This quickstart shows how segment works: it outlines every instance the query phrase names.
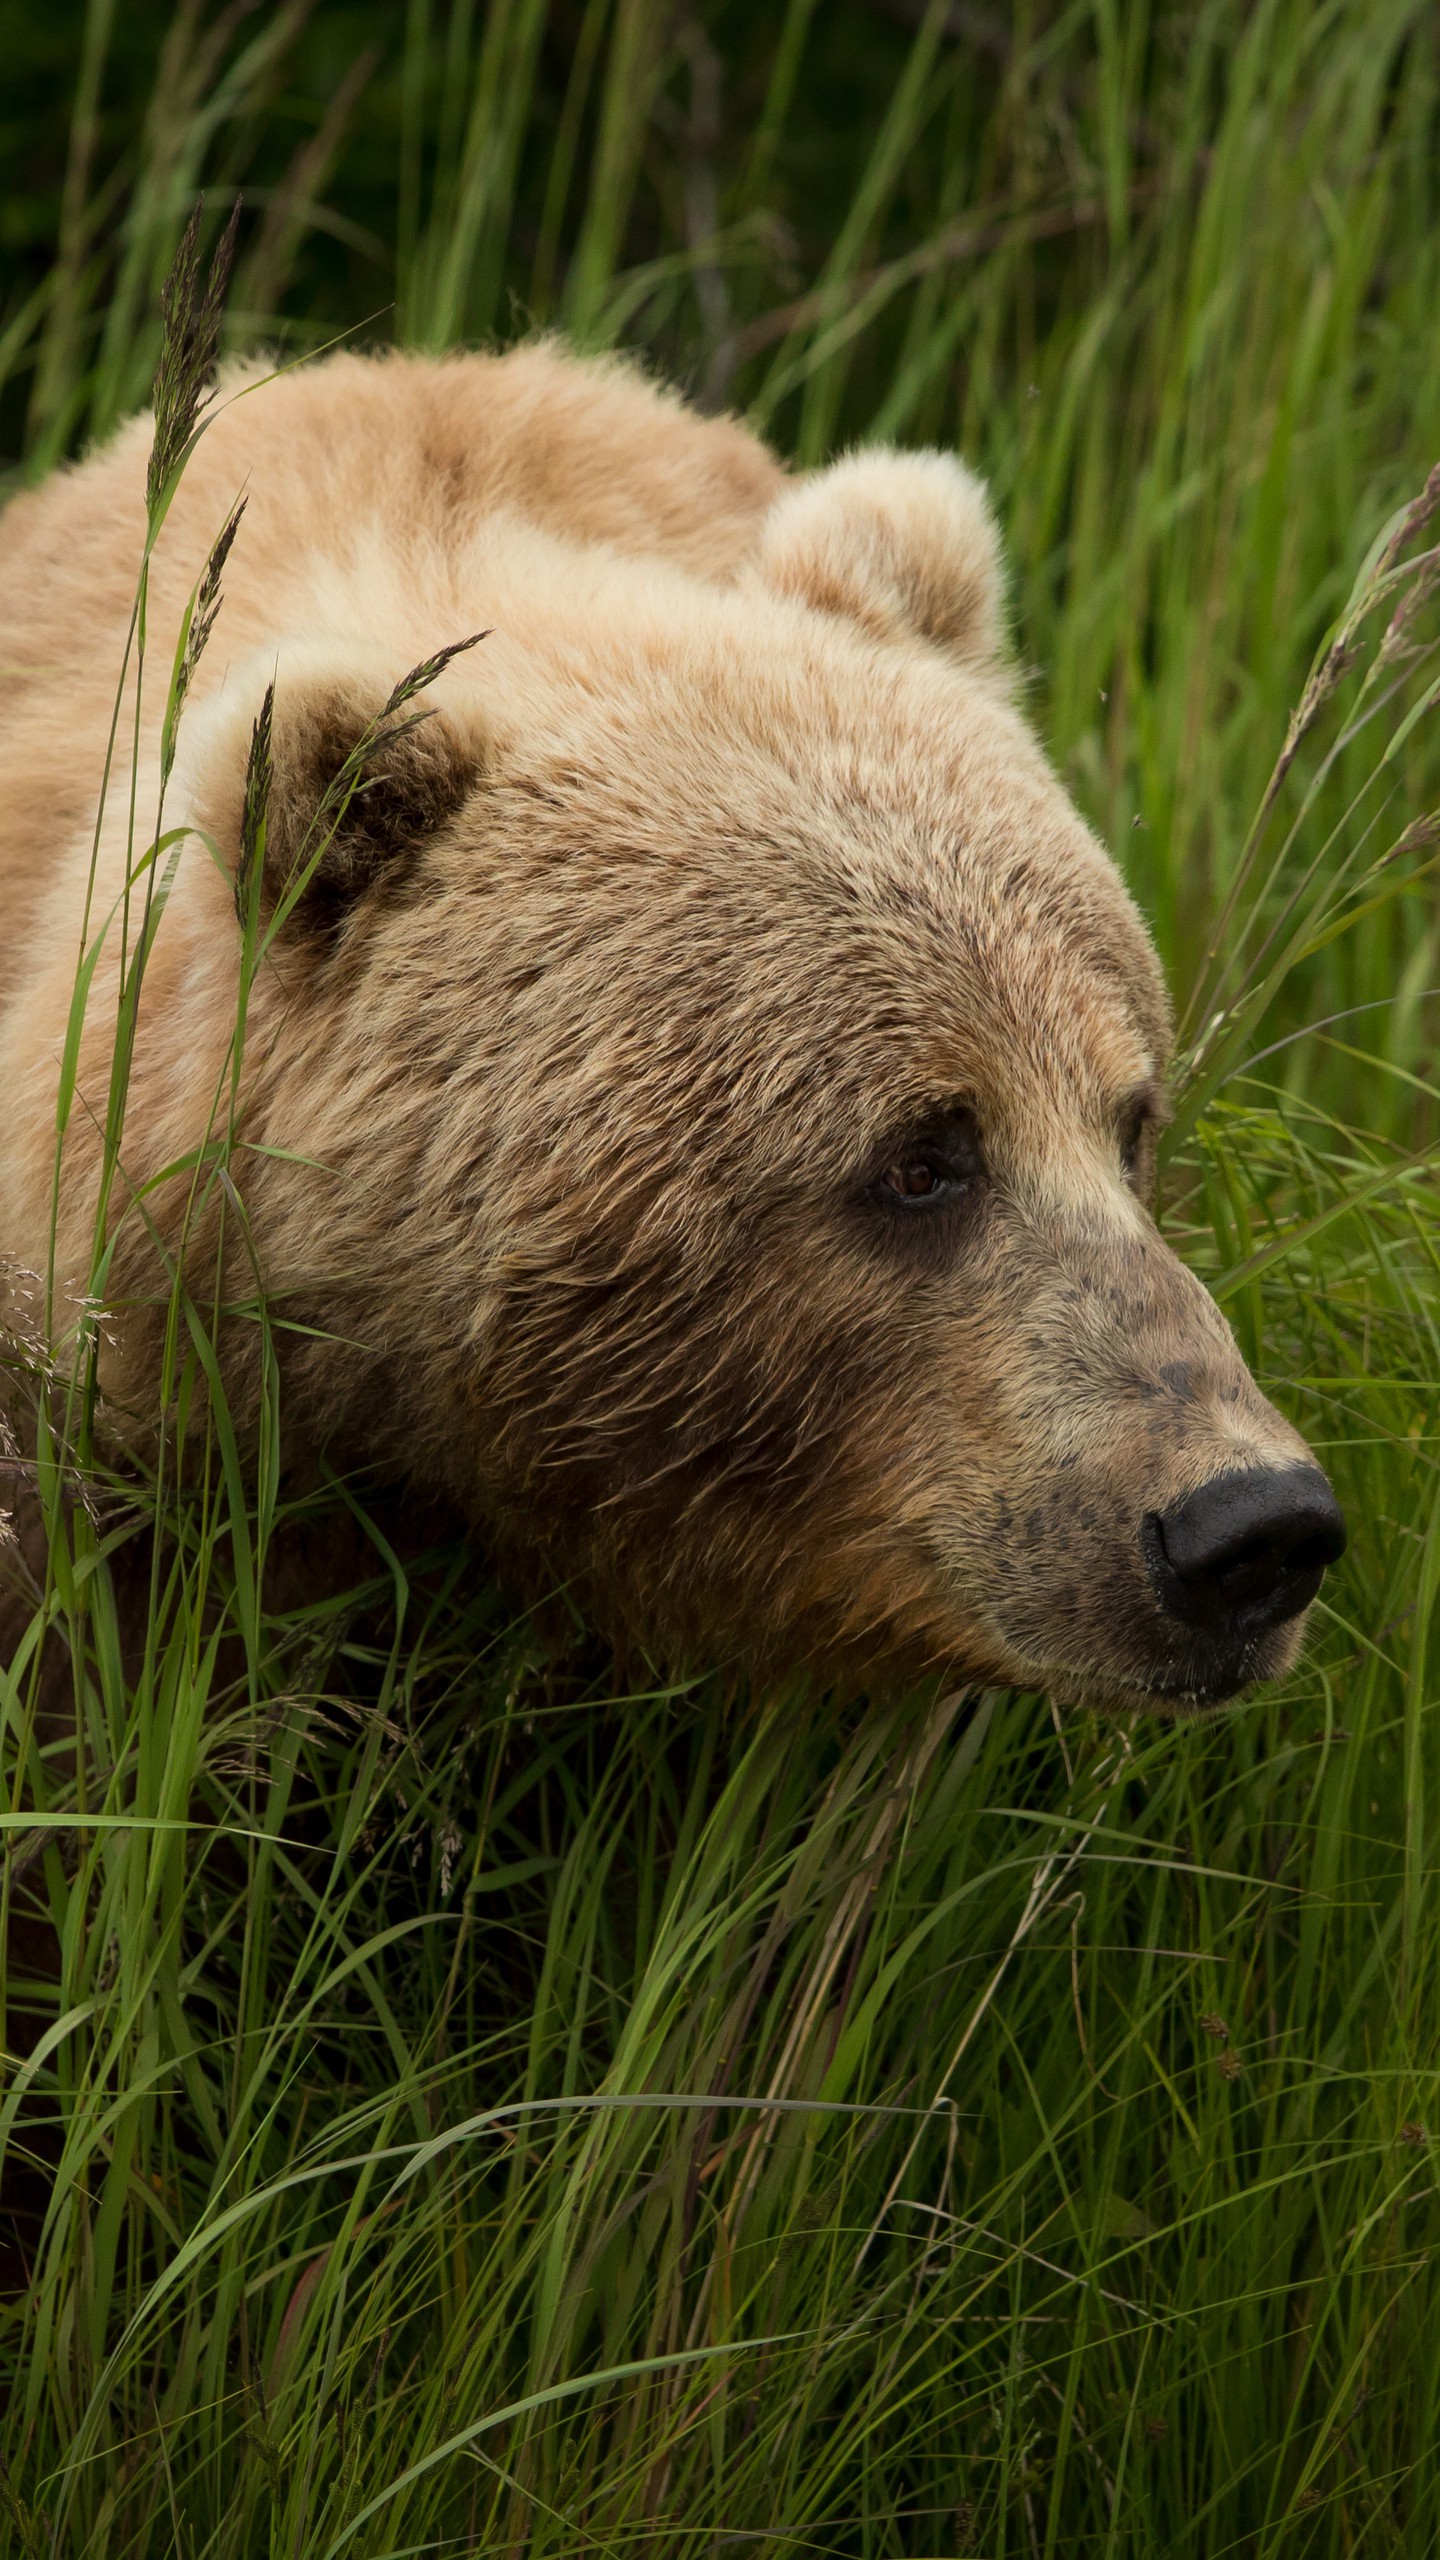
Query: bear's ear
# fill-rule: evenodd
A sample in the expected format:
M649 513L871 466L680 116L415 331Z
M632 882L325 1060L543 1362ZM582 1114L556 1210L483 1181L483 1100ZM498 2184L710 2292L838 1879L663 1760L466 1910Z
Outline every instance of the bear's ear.
M856 453L792 486L771 509L762 531L759 573L773 591L854 621L878 639L922 639L942 647L973 670L998 671L1003 648L1003 574L999 540L985 487L963 464L944 454L875 449Z
M431 701L428 690L452 658L475 644L466 640L400 677L370 654L289 646L242 663L215 698L189 715L176 778L191 823L208 835L235 876L241 910L254 885L250 867L260 861L259 913L267 919L288 895L299 924L332 930L355 900L450 818L480 780L489 759L489 740L474 696L450 687L443 701Z

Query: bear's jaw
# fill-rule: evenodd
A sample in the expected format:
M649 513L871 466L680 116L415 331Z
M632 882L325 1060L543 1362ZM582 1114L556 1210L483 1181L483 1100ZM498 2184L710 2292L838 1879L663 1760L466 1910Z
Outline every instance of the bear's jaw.
M1162 1678L1107 1670L1076 1678L1062 1672L1027 1683L1047 1692L1059 1706L1111 1713L1143 1712L1176 1722L1213 1722L1246 1702L1257 1689L1281 1679L1295 1664L1302 1648L1306 1618L1304 1614L1276 1633L1283 1641L1244 1643L1204 1674Z

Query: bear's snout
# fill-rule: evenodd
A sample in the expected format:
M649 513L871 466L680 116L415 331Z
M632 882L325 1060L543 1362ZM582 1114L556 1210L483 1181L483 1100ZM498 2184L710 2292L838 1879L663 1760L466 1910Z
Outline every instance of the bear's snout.
M1305 1465L1229 1472L1208 1481L1163 1512L1147 1514L1142 1530L1142 1547L1153 1588L1166 1615L1225 1646L1244 1645L1302 1615L1318 1593L1325 1569L1343 1553L1347 1542L1344 1520L1326 1476L1315 1466Z
M1346 1550L1346 1528L1333 1490L1302 1436L1260 1390L1215 1302L1150 1224L1140 1229L1123 1199L1106 1221L1104 1201L1092 1194L1085 1228L1059 1217L1010 1227L1005 1240L1024 1275L1030 1313L1025 1366L1006 1364L998 1456L977 1535L954 1498L949 1511L968 1591L1029 1683L1072 1702L1121 1707L1139 1699L1170 1714L1211 1709L1291 1669L1325 1572ZM1038 1371L1048 1392L1037 1397L1031 1382Z

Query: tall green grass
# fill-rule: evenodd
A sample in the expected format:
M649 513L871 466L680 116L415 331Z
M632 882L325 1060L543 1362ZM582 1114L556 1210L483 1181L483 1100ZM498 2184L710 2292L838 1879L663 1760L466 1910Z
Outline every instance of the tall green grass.
M291 1608L261 1599L265 1549L291 1526L282 1410L254 1460L213 1438L214 1466L140 1490L161 1535L146 1549L87 1453L66 1367L40 1383L42 1575L4 1685L8 2062L0 2115L25 2281L0 2308L0 2539L20 2555L574 2553L1103 2556L1433 2553L1440 2530L1438 1586L1440 1582L1440 1231L1435 1188L1435 657L1424 522L1399 520L1440 449L1436 29L1431 11L1381 0L1234 5L672 11L653 0L382 10L175 11L142 109L133 32L90 0L51 261L22 274L0 330L17 471L40 471L145 397L158 352L158 296L197 187L251 189L227 326L297 352L351 328L434 346L541 323L640 348L755 418L803 463L865 434L955 443L991 474L1013 549L1017 632L1036 718L1151 915L1181 1003L1183 1051L1164 1218L1336 1478L1353 1532L1305 1663L1283 1689L1203 1728L1103 1724L1010 1696L886 1711L687 1690L624 1694L585 1638L516 1620L472 1554L401 1564L373 1521L354 1590ZM69 1664L81 1747L39 1713L44 1632ZM177 1294L177 1378L204 1366L206 1317ZM155 912L169 855L136 838L138 919ZM173 684L172 634L149 634L151 685ZM123 1640L138 1580L145 1641Z

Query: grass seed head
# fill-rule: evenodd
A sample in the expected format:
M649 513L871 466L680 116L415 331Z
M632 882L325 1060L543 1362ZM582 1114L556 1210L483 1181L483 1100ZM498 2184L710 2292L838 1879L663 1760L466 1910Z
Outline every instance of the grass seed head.
M273 680L267 687L253 730L247 764L241 824L241 851L235 879L236 912L243 928L249 908L251 887L263 860L264 830L273 772L273 718L275 689Z
M207 393L215 381L225 297L233 260L241 205L237 199L211 259L208 275L202 281L199 248L204 198L198 200L185 226L161 296L162 322L161 346L153 393L155 429L147 480L147 506L153 518L185 458Z
M222 600L221 578L247 502L243 497L234 505L210 552L196 592L186 644L176 673L173 698L167 715L162 743L162 781L167 783L173 765L179 722L198 665L213 631Z
M483 630L443 647L432 656L414 667L398 681L382 710L376 727L377 735L383 733L385 724L418 694L429 689L454 659L474 648L491 635L488 630Z

